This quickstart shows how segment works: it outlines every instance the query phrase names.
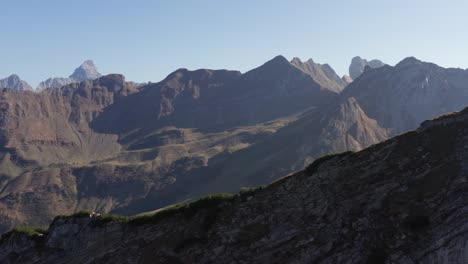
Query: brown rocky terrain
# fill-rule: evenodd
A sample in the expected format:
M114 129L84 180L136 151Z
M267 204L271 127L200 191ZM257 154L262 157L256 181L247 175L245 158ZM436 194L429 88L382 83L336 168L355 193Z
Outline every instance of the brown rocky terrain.
M327 103L337 97L337 93L319 85L313 78L292 65L283 57L277 57L262 66L244 74L238 72L205 70L190 71L181 69L171 74L162 82L137 88L131 83L125 82L122 75L109 75L93 80L70 84L57 89L48 89L38 93L16 93L5 91L0 95L1 118L0 133L2 151L0 170L0 230L5 231L12 226L24 224L47 225L56 214L68 214L83 209L105 212L114 211L129 213L151 210L177 201L196 197L205 192L199 189L214 176L205 170L226 159L233 153L257 143L280 128L297 119L300 113Z
M415 131L406 133L358 152L327 156L317 160L304 170L281 179L264 188L245 190L239 194L211 196L192 203L173 206L155 213L129 218L110 216L90 217L86 214L56 218L48 230L30 229L19 229L4 235L0 241L0 262L5 263L241 263L418 263L424 264L435 263L447 264L465 263L468 258L466 247L468 240L468 189L467 168L468 146L468 108L463 111L425 122Z

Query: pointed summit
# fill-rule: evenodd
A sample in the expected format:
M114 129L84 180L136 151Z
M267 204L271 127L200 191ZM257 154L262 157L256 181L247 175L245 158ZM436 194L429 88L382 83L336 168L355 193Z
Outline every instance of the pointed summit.
M86 60L77 68L75 70L68 78L57 77L53 78L49 78L45 81L41 82L36 89L39 91L49 88L59 88L65 85L75 82L79 82L92 79L96 79L102 76L98 71L92 60Z
M314 81L318 83L323 87L335 92L339 93L346 85L336 73L332 67L328 64L323 64L315 63L313 59L309 59L303 63L299 58L294 58L290 63L297 68L311 77Z
M81 81L98 78L102 76L97 70L97 69L92 60L86 60L77 68L75 70L72 75L68 76L71 78L77 81Z
M283 56L281 55L279 55L268 61L262 66L272 65L285 66L285 65L289 67L290 66L290 62Z
M21 80L19 76L15 74L13 74L8 77L3 79L0 79L0 88L5 88L19 91L26 90L32 91L33 90L31 86L25 81Z

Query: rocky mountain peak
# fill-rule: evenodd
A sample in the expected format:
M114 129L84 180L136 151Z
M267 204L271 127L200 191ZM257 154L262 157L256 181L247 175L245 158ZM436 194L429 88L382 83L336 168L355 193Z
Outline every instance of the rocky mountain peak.
M96 79L102 76L102 74L98 72L97 68L92 60L86 60L78 67L74 71L68 78L58 77L49 78L45 81L41 82L36 89L39 91L49 88L59 88L68 84L76 82L80 82L82 81Z
M323 64L315 63L313 59L309 59L303 63L299 58L295 57L290 63L297 68L311 77L315 81L321 85L321 86L326 88L334 92L339 92L343 89L346 84L336 73L332 67L328 64Z
M98 78L102 76L98 71L92 60L86 60L77 68L75 70L72 75L68 76L71 78L77 81L81 81Z
M354 80L360 76L364 71L366 66L368 66L372 68L377 68L381 67L385 65L386 64L379 60L373 60L369 61L360 57L361 56L357 56L352 59L349 69L349 73L350 77Z
M349 84L353 81L351 77L348 75L343 75L342 77L342 81L347 85Z
M282 67L287 66L289 67L290 65L289 61L283 56L281 55L279 55L268 61L263 65L266 66L278 66L276 67L284 66Z
M17 74L13 74L8 77L3 79L0 79L0 88L4 88L21 91L22 90L32 90L32 87L25 81L21 80L21 79Z

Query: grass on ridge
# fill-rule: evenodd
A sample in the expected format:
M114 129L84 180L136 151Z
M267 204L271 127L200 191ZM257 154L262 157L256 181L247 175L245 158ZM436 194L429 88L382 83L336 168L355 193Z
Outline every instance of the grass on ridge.
M24 235L33 239L40 239L47 234L48 231L44 228L40 227L26 226L21 226L15 228L8 232L0 236L0 244L4 241L11 237L17 236L20 235Z

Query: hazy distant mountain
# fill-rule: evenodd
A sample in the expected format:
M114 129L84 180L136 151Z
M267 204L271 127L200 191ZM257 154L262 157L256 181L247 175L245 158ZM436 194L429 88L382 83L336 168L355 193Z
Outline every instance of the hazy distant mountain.
M342 80L346 85L350 84L353 80L349 75L343 75Z
M32 89L32 87L25 81L21 80L19 76L15 74L3 79L0 79L0 88L5 88L14 90L18 91L27 90L31 91Z
M68 77L79 82L82 81L98 78L102 76L97 70L97 69L92 60L86 60L77 68L75 70L72 75Z
M86 60L67 78L58 77L50 78L45 81L41 82L36 89L40 91L49 88L58 88L71 83L75 82L79 82L87 80L90 80L98 78L102 76L98 71L92 60Z
M357 56L352 59L349 69L349 74L352 80L354 80L360 76L364 71L367 66L371 68L377 68L381 67L385 65L382 61L378 60L374 60L368 61L365 59L360 58L362 57Z
M320 64L316 63L311 59L303 63L299 58L295 57L290 63L295 66L312 77L313 79L323 87L325 87L335 92L339 92L347 85L335 72L330 65L326 64Z

